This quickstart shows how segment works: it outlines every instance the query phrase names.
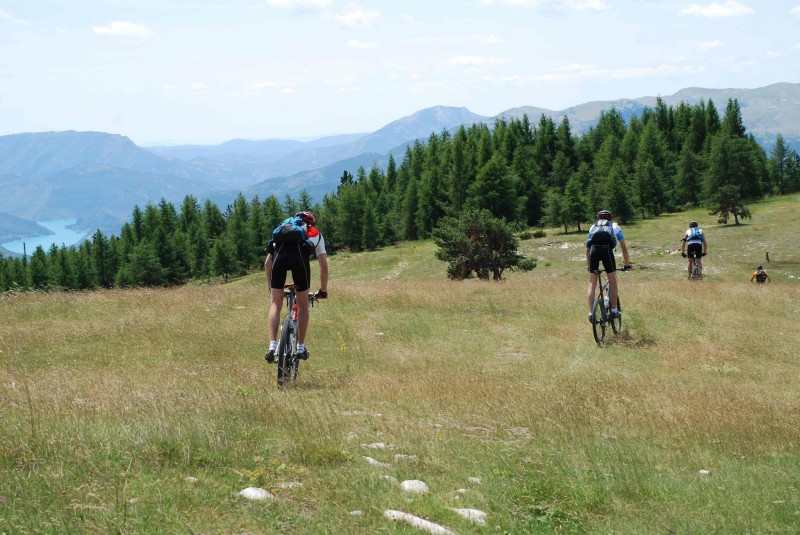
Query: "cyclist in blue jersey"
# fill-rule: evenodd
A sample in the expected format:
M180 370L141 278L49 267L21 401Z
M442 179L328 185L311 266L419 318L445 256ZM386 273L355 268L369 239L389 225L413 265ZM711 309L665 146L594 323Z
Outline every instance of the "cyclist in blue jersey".
M629 254L622 231L618 224L614 222L612 213L607 210L601 210L596 217L596 222L589 230L586 245L586 256L590 278L587 295L589 310L589 320L592 321L592 309L596 287L598 282L598 276L597 272L601 262L608 277L612 319L620 316L617 306L618 298L618 290L616 274L616 264L614 254L615 248L618 242L623 254L624 264L623 269L631 269Z
M692 259L697 258L698 275L702 276L703 270L702 257L707 255L707 242L704 233L699 227L697 221L691 221L689 226L682 239L681 255L685 258L689 257L687 268L688 278L691 279Z

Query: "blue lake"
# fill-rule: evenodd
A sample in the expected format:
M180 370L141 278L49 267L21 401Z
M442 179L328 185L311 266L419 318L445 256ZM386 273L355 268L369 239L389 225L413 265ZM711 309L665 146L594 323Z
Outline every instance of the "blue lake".
M87 235L87 231L75 231L66 227L75 224L77 220L56 220L50 221L36 222L40 225L52 231L54 234L27 237L23 240L16 240L0 244L4 248L11 252L23 254L23 241L28 255L32 254L37 246L41 245L46 252L55 243L59 248L62 244L68 247L77 244Z

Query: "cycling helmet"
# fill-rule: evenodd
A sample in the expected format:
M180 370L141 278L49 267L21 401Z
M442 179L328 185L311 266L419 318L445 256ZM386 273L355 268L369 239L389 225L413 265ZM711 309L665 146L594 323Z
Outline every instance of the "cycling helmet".
M307 225L311 226L315 225L315 217L311 212L307 211L302 211L295 214L295 217L301 218Z
M696 228L698 227L698 223L695 221L691 221L689 225L689 228Z
M613 216L611 212L607 210L602 210L597 213L597 219L603 219L611 221L613 218Z
M761 265L760 264L757 268L758 271L763 270L763 266Z

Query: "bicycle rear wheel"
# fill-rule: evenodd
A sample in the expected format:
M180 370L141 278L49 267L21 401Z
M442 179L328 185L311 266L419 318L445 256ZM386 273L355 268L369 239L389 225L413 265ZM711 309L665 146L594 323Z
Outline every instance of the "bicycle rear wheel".
M597 344L601 347L604 343L607 327L606 322L606 311L604 310L603 301L598 297L594 302L592 312L592 322L593 334Z
M612 318L610 321L612 329L615 334L619 334L622 329L622 318L621 311L622 313L621 302L619 298L617 300L617 309L621 314L616 318Z
M297 374L297 363L294 357L294 339L293 326L291 320L287 317L283 322L277 350L278 361L277 374L277 385L281 387L295 379Z

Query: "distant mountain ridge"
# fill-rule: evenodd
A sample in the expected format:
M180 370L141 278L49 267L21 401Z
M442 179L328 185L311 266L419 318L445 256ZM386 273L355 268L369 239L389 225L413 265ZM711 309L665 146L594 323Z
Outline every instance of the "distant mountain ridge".
M177 203L189 193L202 200L208 197L224 207L241 191L250 196L257 194L262 198L275 193L279 198L307 189L318 202L325 193L335 191L343 171L355 172L360 165L385 167L390 152L400 161L406 146L419 139L425 141L431 134L477 123L492 125L498 119L520 118L526 114L534 125L543 113L559 123L564 116L568 118L574 134L581 135L596 123L601 113L615 108L627 119L656 104L656 97L589 102L562 110L525 106L510 109L492 117L477 115L462 107L435 106L399 119L371 133L329 136L310 141L280 140L233 140L214 146L139 147L125 136L96 132L50 132L17 134L0 137L0 211L31 222L59 218L77 218L87 230L98 228L108 233L116 233L134 206L165 199ZM739 102L745 127L763 144L769 147L778 133L783 134L788 144L800 152L800 84L780 83L757 89L720 89L686 88L673 95L661 97L668 106L712 99L721 114L729 98L736 98Z

